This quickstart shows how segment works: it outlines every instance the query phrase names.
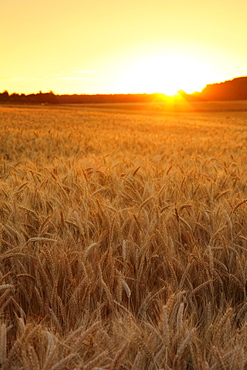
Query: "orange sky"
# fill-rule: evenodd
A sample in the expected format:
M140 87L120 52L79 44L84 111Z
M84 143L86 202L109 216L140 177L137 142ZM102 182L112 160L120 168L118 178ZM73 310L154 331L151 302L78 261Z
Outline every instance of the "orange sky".
M247 8L247 1L217 0L198 1L192 0L120 0L0 0L0 48L1 52L0 65L0 91L27 93L52 90L56 93L108 93L161 92L173 94L177 89L183 89L187 92L202 89L207 83L218 82L247 74L247 24L246 20Z

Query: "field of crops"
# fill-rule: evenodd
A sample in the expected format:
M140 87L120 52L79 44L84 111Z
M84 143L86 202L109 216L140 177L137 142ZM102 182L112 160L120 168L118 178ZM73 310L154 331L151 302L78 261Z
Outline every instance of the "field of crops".
M0 368L5 370L18 369L28 370L103 369L121 370L150 369L229 369L238 370L247 368L247 111L189 112L116 111L75 107L45 107L0 107Z

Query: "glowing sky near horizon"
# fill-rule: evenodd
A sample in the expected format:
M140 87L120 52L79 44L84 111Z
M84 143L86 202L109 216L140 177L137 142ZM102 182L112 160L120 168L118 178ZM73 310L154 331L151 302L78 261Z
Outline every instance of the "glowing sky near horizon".
M194 0L134 0L117 1L113 0L0 0L0 12L1 16L0 29L0 92L7 90L11 93L29 93L41 91L46 92L51 90L58 94L69 93L143 93L158 92L172 94L181 89L190 92L201 89L208 83L219 82L236 77L247 75L247 24L246 20L247 4L245 0L236 1L224 0L201 2Z

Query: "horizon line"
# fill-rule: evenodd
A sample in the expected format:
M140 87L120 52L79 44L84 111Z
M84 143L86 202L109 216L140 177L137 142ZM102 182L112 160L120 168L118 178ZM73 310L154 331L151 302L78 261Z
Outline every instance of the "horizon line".
M95 96L96 95L163 95L167 97L175 96L181 94L179 93L183 93L187 95L200 94L207 86L220 84L243 78L247 79L247 75L243 76L240 76L229 79L223 81L210 83L205 85L200 91L194 91L190 93L188 93L182 89L180 89L174 94L167 94L164 92L154 92L150 93L144 92L133 92L135 93L130 92L126 93L127 92L115 92L109 93L105 92L105 93L100 92L88 93L84 92L80 93L57 93L52 90L52 89L48 91L43 92L42 90L38 90L38 92L33 92L27 93L19 92L13 91L15 92L10 92L6 89L1 92L0 93L1 94L8 92L8 95L23 95L27 96L30 95L47 94L51 93L57 96L68 95L72 96L73 95Z

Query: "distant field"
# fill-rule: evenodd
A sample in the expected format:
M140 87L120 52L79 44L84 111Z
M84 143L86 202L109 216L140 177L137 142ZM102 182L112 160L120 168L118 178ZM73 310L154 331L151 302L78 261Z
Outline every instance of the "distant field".
M75 106L0 107L0 368L7 369L198 369L247 369L247 119L246 102L223 103L213 102L195 106L190 112L185 109L166 109L162 106L111 105Z
M178 98L170 98L170 99L161 103L160 101L149 103L116 103L108 104L110 103L92 104L81 104L47 105L43 105L47 110L48 108L55 109L73 109L71 110L79 109L85 111L96 111L125 112L130 111L137 114L140 112L143 114L155 113L160 114L165 114L169 112L175 113L192 112L247 112L247 101L243 100L239 101L219 101L197 102L188 102L185 100L178 100ZM23 108L25 107L29 108L31 106L19 105L19 106L15 104L11 107ZM39 105L31 107L36 108L40 109L42 107Z
M91 109L126 110L147 112L151 111L153 112L157 111L158 113L175 112L226 112L247 111L247 101L244 100L240 101L224 101L194 102L180 101L171 98L169 101L162 103L159 102L155 103L133 103L97 104L92 104L78 105L82 108L87 109L85 110Z

